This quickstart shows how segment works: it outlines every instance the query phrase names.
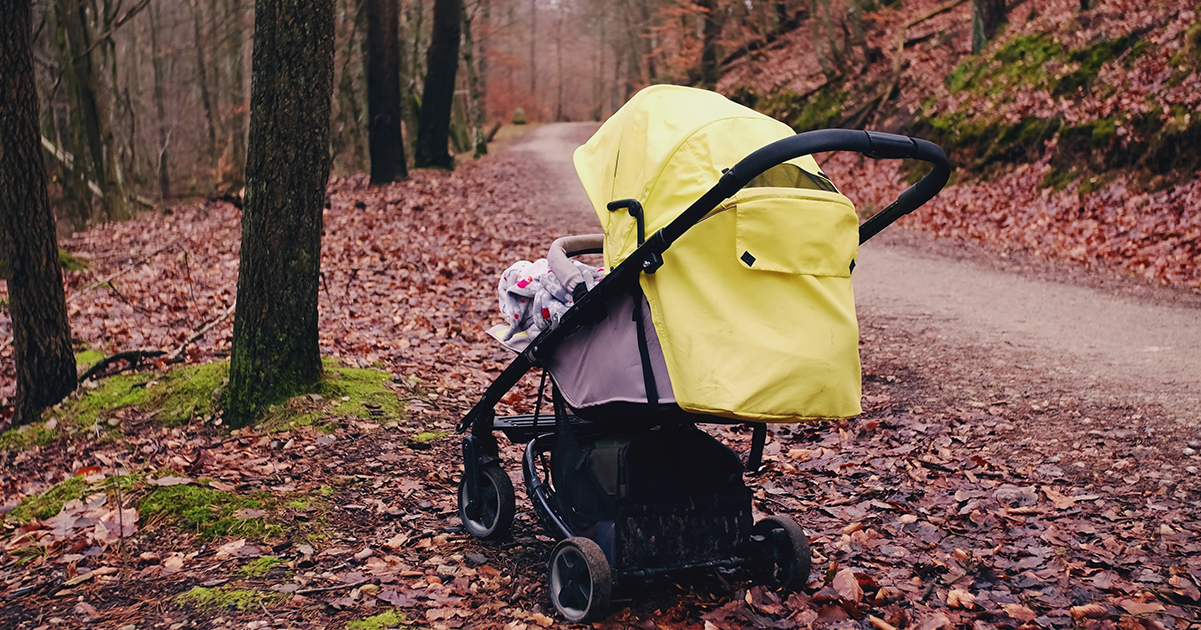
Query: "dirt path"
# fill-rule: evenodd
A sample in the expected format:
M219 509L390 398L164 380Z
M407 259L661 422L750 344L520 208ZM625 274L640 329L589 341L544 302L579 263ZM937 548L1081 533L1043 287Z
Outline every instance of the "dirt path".
M917 237L890 238L888 233L864 247L856 271L856 295L860 313L900 340L919 330L932 333L938 347L926 347L934 364L953 361L965 345L989 350L999 366L1009 365L1023 373L1028 385L1057 390L1081 402L1111 408L1150 407L1157 416L1195 428L1201 413L1201 309L1195 303L1182 305L1119 288L1097 288L1074 282L1059 282L999 269L978 262L922 250L939 249ZM562 193L562 203L556 207L566 225L595 230L595 221L571 164L571 152L597 128L592 123L541 126L524 135L511 150L531 153ZM863 351L868 356L874 351L868 342ZM1119 284L1142 284L1115 280Z

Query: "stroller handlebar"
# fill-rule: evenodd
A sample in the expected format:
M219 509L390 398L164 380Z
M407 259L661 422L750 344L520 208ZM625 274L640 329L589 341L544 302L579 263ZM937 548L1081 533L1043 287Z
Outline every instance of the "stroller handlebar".
M838 151L853 151L876 159L916 159L930 163L935 167L918 182L906 190L894 202L859 226L861 244L900 218L929 201L944 187L950 175L950 165L943 150L931 142L899 135L870 131L843 129L828 129L802 133L772 143L752 153L725 172L714 186L667 225L653 234L591 290L581 296L562 318L558 327L546 329L533 340L488 388L481 400L465 415L458 428L459 434L471 428L477 437L491 439L493 408L501 398L529 370L539 365L548 352L592 317L592 313L615 295L628 291L643 273L653 273L662 262L661 256L673 242L720 204L765 171L779 164L805 155Z
M920 207L935 196L945 186L950 174L950 164L943 150L929 141L884 132L843 129L827 129L803 133L774 142L752 153L729 170L725 176L731 178L729 196L767 170L786 161L810 154L838 151L853 151L875 159L916 159L933 164L933 170L904 192L891 204L860 226L860 243L864 242L901 217Z

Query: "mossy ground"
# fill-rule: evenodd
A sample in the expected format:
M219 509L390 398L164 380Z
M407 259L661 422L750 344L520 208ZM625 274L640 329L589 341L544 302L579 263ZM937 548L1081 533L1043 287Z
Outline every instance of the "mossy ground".
M84 385L65 401L46 413L45 420L0 432L0 450L18 451L50 443L61 433L71 434L86 431L97 437L113 431L108 425L119 426L121 417L128 411L152 417L158 425L175 426L214 416L219 410L222 390L228 378L229 361L183 367L163 374L116 374L93 382L95 387ZM303 394L271 406L261 424L269 430L287 430L315 425L328 433L339 426L326 418L348 416L379 421L398 420L404 416L404 404L386 384L392 378L388 373L372 369L347 368L328 358L324 363L324 378ZM77 364L88 365L104 357L99 351L85 350L76 355Z
M175 597L175 602L181 605L190 605L202 610L235 608L240 611L257 610L261 607L267 607L283 601L287 596L281 593L264 592L252 589L238 589L228 586L209 588L199 586Z
M446 437L448 433L444 431L440 431L436 432L422 432L413 436L412 441L420 443L423 443L440 440Z
M269 556L264 556L250 561L244 564L239 570L240 574L250 577L261 577L265 575L274 567L287 564L287 561L281 558Z
M195 533L202 541L233 535L260 540L282 536L283 530L279 524L266 517L245 518L238 516L239 510L268 510L274 505L270 494L263 493L250 497L242 496L197 485L183 484L158 488L151 492L140 505L139 512L144 522L150 523L166 521L177 523L181 529Z
M59 483L42 493L27 497L18 504L8 517L21 523L27 523L33 519L44 520L52 517L58 514L66 503L72 500L79 499L87 494L90 486L82 476L76 476Z
M392 628L402 630L406 630L411 627L404 624L405 620L403 614L390 610L380 614L349 622L346 626L347 630L385 630Z

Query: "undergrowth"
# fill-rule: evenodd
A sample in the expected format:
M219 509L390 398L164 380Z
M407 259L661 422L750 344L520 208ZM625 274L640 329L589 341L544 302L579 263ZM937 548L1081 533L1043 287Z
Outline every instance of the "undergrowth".
M264 517L243 518L237 515L238 510L266 510L271 507L272 499L269 493L258 493L251 498L196 485L182 484L157 488L143 501L139 509L140 516L145 522L166 521L176 522L184 529L190 530L203 540L210 540L230 535L260 540L282 536L284 530L279 524Z

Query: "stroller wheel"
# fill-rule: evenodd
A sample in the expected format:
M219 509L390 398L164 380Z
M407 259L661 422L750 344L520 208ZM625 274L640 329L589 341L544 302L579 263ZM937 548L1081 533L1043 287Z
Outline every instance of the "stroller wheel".
M504 537L508 532L515 514L515 496L512 483L506 472L498 465L487 465L479 468L480 499L477 506L468 506L466 479L460 482L458 493L458 510L461 521L471 535L483 539L494 539Z
M762 520L755 524L752 530L755 547L753 567L757 580L771 585L799 589L803 588L807 582L811 567L811 553L807 536L803 530L793 519L783 516L774 516Z
M549 564L548 577L549 595L555 607L562 616L572 623L595 621L602 618L609 604L612 586L612 579L609 565L603 552L595 542L588 538L572 537L559 542L552 553Z

